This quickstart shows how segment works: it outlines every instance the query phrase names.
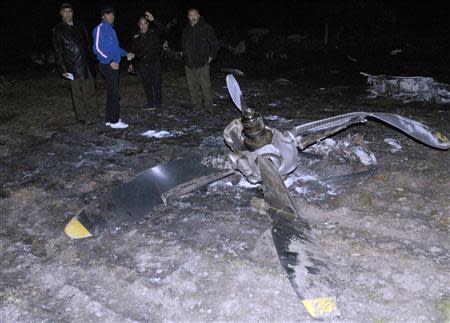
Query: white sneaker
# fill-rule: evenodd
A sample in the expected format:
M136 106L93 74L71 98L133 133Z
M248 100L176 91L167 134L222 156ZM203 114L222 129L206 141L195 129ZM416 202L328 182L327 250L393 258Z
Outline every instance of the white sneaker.
M128 128L128 124L125 123L120 120L122 119L119 119L119 121L115 123L108 123L110 122L105 123L105 125L111 128L116 129L124 129Z

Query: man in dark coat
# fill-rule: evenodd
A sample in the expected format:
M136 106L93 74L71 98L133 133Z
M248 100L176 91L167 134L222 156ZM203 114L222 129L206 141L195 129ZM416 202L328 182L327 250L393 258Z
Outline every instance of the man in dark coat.
M182 49L185 65L187 81L190 92L192 104L196 108L202 108L202 104L208 111L212 112L213 102L211 88L209 65L212 60L216 58L219 48L219 43L212 27L202 19L197 9L189 9L188 14L189 23L182 32Z
M63 3L60 7L60 13L63 20L55 26L53 30L53 44L56 55L56 64L62 76L70 80L72 97L77 119L82 122L90 115L97 114L97 106L94 79L95 71L93 56L91 49L91 42L87 30L84 25L77 21L73 21L73 7L68 3Z
M139 18L138 24L139 28L139 32L132 39L130 52L134 53L135 57L129 66L129 72L136 72L143 82L144 88L147 98L147 105L143 106L143 110L162 109L162 75L160 58L162 45L162 36L165 31L165 27L155 20L153 16L150 12L146 12L144 16Z

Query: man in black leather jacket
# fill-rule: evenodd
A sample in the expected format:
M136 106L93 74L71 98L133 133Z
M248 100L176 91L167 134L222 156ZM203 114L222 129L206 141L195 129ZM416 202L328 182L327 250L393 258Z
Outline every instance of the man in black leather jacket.
M131 52L135 54L135 57L132 61L129 67L129 72L136 72L143 82L144 88L147 98L147 104L142 108L145 110L150 110L154 108L158 109L162 109L162 75L160 59L162 44L162 35L165 31L165 27L154 19L153 15L149 12L145 12L145 17L140 17L138 21L139 33L134 36L131 43Z
M70 80L72 96L76 116L81 123L91 115L97 112L97 106L94 79L95 73L94 61L91 49L91 40L85 26L79 22L73 20L73 7L68 3L63 3L60 7L60 13L63 20L54 27L52 40L56 55L56 64L62 76Z

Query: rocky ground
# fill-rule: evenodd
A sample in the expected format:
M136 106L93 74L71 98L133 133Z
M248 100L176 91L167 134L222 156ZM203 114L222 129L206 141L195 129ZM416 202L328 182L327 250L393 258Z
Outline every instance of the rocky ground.
M70 240L63 232L64 225L81 208L95 201L112 187L159 163L193 152L218 157L225 151L221 136L224 126L239 115L228 98L218 99L214 114L191 110L182 67L173 67L164 74L165 105L169 114L139 109L144 102L142 87L136 78L122 73L122 118L131 125L125 132L104 128L101 108L86 126L74 122L68 86L54 74L43 72L23 76L2 86L0 100L0 176L0 251L0 322L149 322L169 321L184 322L300 322L310 320L290 285L272 244L269 220L254 207L262 196L261 187L248 185L237 175L185 196L172 205L156 211L149 220L123 226L117 231L80 241ZM450 152L434 150L380 124L370 122L363 126L355 126L312 148L299 159L299 170L290 177L289 188L318 237L318 242L330 257L336 272L340 315L334 320L340 322L447 322L450 318L449 234L450 214ZM328 78L277 80L285 74L261 78L243 77L239 80L251 106L267 117L267 124L281 129L333 115L354 111L379 111L397 113L424 122L450 136L450 111L448 106L423 103L403 103L386 99L367 99L363 79L344 84L330 83ZM341 144L347 141L362 146L374 154L377 162L369 166L350 158ZM213 77L214 89L220 95L226 95L224 76L215 70ZM148 138L140 135L147 130L177 132L171 138ZM100 103L104 101L104 89L100 80L98 92ZM354 169L367 171L354 176L345 174Z

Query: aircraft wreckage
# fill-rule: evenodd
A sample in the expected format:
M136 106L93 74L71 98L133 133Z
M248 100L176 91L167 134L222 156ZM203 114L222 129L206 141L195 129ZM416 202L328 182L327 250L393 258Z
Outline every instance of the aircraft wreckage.
M262 116L246 105L240 87L233 75L229 74L226 78L227 87L232 100L241 113L241 117L230 122L224 131L223 138L230 151L228 157L232 167L228 169L218 169L203 164L201 156L195 158L179 159L158 165L141 173L135 178L114 188L100 207L96 209L88 206L71 219L65 228L65 233L70 237L76 239L94 236L125 222L135 222L151 216L156 207L167 204L181 196L198 188L234 174L242 174L250 183L261 183L268 215L271 221L273 241L281 263L295 292L310 315L315 318L331 317L338 313L336 302L337 293L332 273L328 266L326 256L316 243L311 228L294 202L282 178L287 176L297 168L299 152L312 145L354 124L364 123L369 119L382 122L433 148L444 150L450 149L450 142L445 136L416 121L396 114L357 112L340 115L297 126L290 130L282 132L276 129L265 126Z

